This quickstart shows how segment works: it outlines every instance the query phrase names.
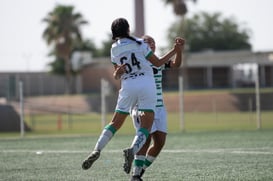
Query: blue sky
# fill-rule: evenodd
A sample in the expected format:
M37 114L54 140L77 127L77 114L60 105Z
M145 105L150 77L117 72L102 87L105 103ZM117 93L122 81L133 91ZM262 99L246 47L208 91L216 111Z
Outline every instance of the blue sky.
M45 26L41 21L46 15L50 11L58 4L74 5L76 11L82 13L83 17L89 21L89 25L83 27L82 32L84 37L94 40L97 46L100 46L102 41L107 39L107 35L110 31L111 22L118 17L123 17L127 18L131 25L131 29L134 30L134 7L134 0L102 0L98 1L84 0L0 0L0 20L1 24L0 33L0 71L43 71L47 70L47 65L51 60L47 55L49 48L45 43L41 36ZM190 16L195 13L201 11L212 13L218 12L222 13L222 17L228 17L233 18L239 23L242 28L247 28L251 30L251 37L250 41L253 47L253 51L273 51L273 22L273 13L272 9L273 5L273 0L200 0L195 4L188 0L188 6L189 12L186 16ZM166 36L166 31L169 27L177 18L173 13L171 5L166 6L163 0L144 0L145 4L145 26L146 34L150 34L156 39L158 47L163 47L167 45Z

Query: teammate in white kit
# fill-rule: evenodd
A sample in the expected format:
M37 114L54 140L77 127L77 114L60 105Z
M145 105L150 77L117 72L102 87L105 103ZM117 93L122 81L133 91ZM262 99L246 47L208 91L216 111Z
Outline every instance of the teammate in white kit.
M114 42L111 49L111 61L113 64L115 70L113 74L114 77L121 80L121 86L114 114L109 124L105 127L96 143L94 150L90 154L82 163L82 168L86 170L90 168L94 162L98 159L102 150L114 135L117 130L121 127L129 113L129 112L137 103L142 114L140 115L142 122L138 130L130 148L124 150L125 161L124 170L128 174L131 168L131 164L134 158L134 154L138 152L145 143L154 119L154 113L156 102L156 88L153 76L153 70L150 63L159 67L168 61L168 59L178 51L179 47L175 43L175 47L170 52L170 56L163 59L159 59L142 39L135 38L129 35L129 25L126 19L122 18L119 18L114 20L111 27L112 33L112 38Z
M165 107L164 107L162 91L162 70L170 68L176 68L180 67L182 60L182 50L184 47L185 40L181 38L176 38L176 41L179 41L182 46L180 50L176 52L176 55L174 60L167 63L160 67L153 66L154 77L156 85L157 93L156 92L157 97L157 101L154 121L151 129L149 138L142 148L135 156L132 176L130 181L142 181L141 177L147 167L149 167L158 155L162 149L165 143L167 132L167 115ZM135 129L138 130L142 121L139 115L138 107L135 107L132 111L131 115L132 117ZM156 47L154 39L151 36L145 35L141 38L143 38L145 42L149 45L153 52L155 52ZM151 137L153 139L153 143L150 147Z

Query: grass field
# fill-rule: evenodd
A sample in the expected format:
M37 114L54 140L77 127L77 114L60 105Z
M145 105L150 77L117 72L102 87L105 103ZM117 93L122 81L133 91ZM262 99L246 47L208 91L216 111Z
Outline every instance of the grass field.
M273 111L261 111L261 129L257 130L256 116L255 112L184 112L184 131L181 132L179 112L168 112L168 133L167 142L162 152L155 162L146 172L143 179L147 181L251 181L273 181ZM123 126L103 151L99 160L87 171L81 169L81 163L95 144L102 129L100 114L92 112L84 114L57 114L54 112L46 114L25 114L25 121L33 130L25 134L24 138L20 138L20 133L0 133L0 181L47 181L51 180L74 181L118 181L129 180L130 176L124 173L122 168L123 162L122 149L129 146L133 138L134 129L130 118L128 118ZM211 92L201 91L203 92L190 92L190 94L210 94ZM112 113L107 115L107 122L111 119Z
M259 181L269 181L273 180L273 129L268 130L252 131L221 131L174 133L168 135L167 142L163 151L155 162L145 173L143 179L149 181L201 181L239 181L250 181L254 180ZM27 135L24 139L4 137L0 138L0 180L17 181L42 180L47 181L51 180L74 181L76 180L87 181L129 180L129 175L125 174L122 169L123 160L122 155L122 149L129 146L133 138L133 134L120 134L118 133L105 148L100 158L89 171L85 171L81 169L81 163L95 143L99 135L67 136L34 136Z

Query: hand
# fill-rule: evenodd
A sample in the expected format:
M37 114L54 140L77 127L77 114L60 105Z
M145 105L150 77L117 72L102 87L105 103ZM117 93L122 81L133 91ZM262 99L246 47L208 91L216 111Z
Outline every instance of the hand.
M185 39L181 38L182 37L178 37L176 38L175 39L175 43L180 45L184 46L185 43Z
M117 65L115 69L114 76L117 80L118 79L126 72L126 66L127 65L123 64L119 66Z
M174 47L176 51L180 51L184 49L185 41L186 40L180 37L178 37L175 39L175 43Z
M116 70L118 74L122 74L121 75L126 72L126 66L127 65L123 64L119 66L118 66Z

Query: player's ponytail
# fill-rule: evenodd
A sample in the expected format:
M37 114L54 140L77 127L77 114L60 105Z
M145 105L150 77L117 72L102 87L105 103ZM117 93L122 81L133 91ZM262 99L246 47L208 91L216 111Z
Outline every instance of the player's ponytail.
M140 41L135 38L130 36L129 33L129 24L127 20L123 18L119 18L113 21L111 26L112 36L112 40L116 41L119 38L126 38L130 39L134 41L138 44L140 45L141 43L141 41Z

